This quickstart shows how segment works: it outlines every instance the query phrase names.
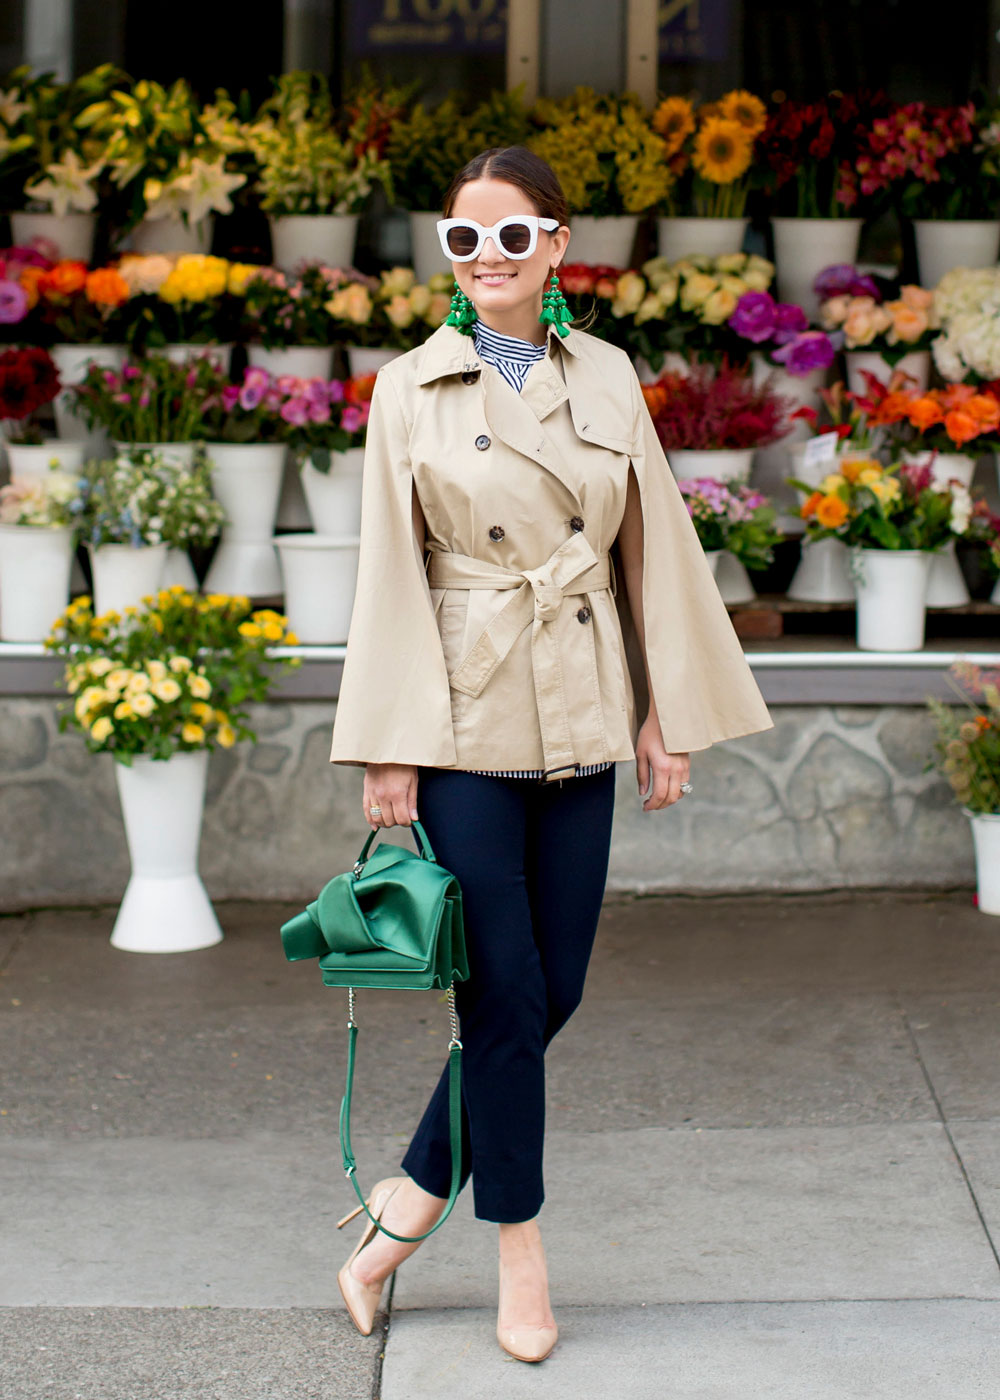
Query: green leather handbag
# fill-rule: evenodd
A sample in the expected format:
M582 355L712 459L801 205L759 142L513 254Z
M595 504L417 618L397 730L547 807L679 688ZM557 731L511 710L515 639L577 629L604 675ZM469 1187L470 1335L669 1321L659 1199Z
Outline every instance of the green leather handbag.
M457 1199L461 1169L461 1046L454 996L454 982L468 979L461 892L457 878L438 863L419 820L412 823L420 853L385 842L368 855L377 832L371 831L353 868L330 879L314 902L280 928L285 954L290 961L318 957L324 985L348 988L349 1003L347 1079L340 1112L340 1142L344 1169L369 1219L385 1234L404 1243L425 1239L445 1222ZM434 987L446 990L451 1030L449 1045L449 1115L452 1174L447 1206L438 1222L424 1234L410 1237L394 1234L372 1216L356 1177L356 1164L350 1141L350 1113L358 1027L353 1016L355 988L395 988L425 990Z

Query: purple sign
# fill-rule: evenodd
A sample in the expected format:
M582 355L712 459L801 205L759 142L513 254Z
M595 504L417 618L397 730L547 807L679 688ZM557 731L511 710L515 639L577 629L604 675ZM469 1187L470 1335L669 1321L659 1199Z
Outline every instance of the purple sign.
M731 20L730 0L659 0L659 56L661 60L678 62L691 61L722 61L728 56Z
M350 6L350 45L353 55L364 55L390 50L501 52L505 49L507 28L507 0L353 0Z

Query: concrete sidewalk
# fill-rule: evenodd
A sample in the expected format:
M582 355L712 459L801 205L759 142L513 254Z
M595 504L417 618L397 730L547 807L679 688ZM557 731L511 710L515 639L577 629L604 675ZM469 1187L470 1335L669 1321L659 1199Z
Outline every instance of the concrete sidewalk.
M353 1198L340 1167L335 1128L344 1068L345 994L322 988L314 966L285 964L276 932L290 905L223 904L224 944L201 953L158 958L117 953L107 945L114 910L47 911L0 919L0 1167L5 1222L0 1263L0 1398L15 1400L399 1400L544 1396L549 1400L965 1400L996 1395L1000 1274L1000 921L981 915L960 895L613 900L606 905L583 1007L550 1048L544 1230L560 1344L535 1368L508 1359L495 1344L496 1228L474 1219L467 1191L448 1225L399 1269L384 1326L361 1339L343 1312L334 1276L361 1228L333 1229ZM438 998L362 993L354 1142L365 1183L394 1172L444 1057L447 1017Z

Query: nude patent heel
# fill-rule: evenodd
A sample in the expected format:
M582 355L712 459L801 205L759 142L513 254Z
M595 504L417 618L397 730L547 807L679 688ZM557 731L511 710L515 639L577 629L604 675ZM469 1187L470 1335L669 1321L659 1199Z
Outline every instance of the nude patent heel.
M499 1271L501 1294L496 1333L498 1341L502 1349L517 1360L531 1363L543 1361L552 1351L558 1338L558 1328L554 1326L533 1326L505 1327L501 1326L500 1318L502 1314L503 1268L501 1263Z
M370 1335L385 1281L370 1285L362 1283L349 1271L352 1262L377 1233L377 1226L368 1220L366 1227L357 1245L337 1275L337 1281L349 1313L360 1333L366 1336ZM373 1217L379 1220L393 1194L407 1177L383 1179L373 1187L366 1204ZM363 1207L359 1205L337 1222L338 1230L362 1213Z

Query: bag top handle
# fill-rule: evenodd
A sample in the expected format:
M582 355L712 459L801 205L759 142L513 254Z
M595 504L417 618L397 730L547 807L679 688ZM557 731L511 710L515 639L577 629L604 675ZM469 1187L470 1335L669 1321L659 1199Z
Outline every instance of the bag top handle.
M436 863L436 857L420 821L414 818L411 824L413 829L416 845L421 858ZM369 856L370 849L375 838L383 828L378 828L370 832L352 871L355 878L359 876Z

